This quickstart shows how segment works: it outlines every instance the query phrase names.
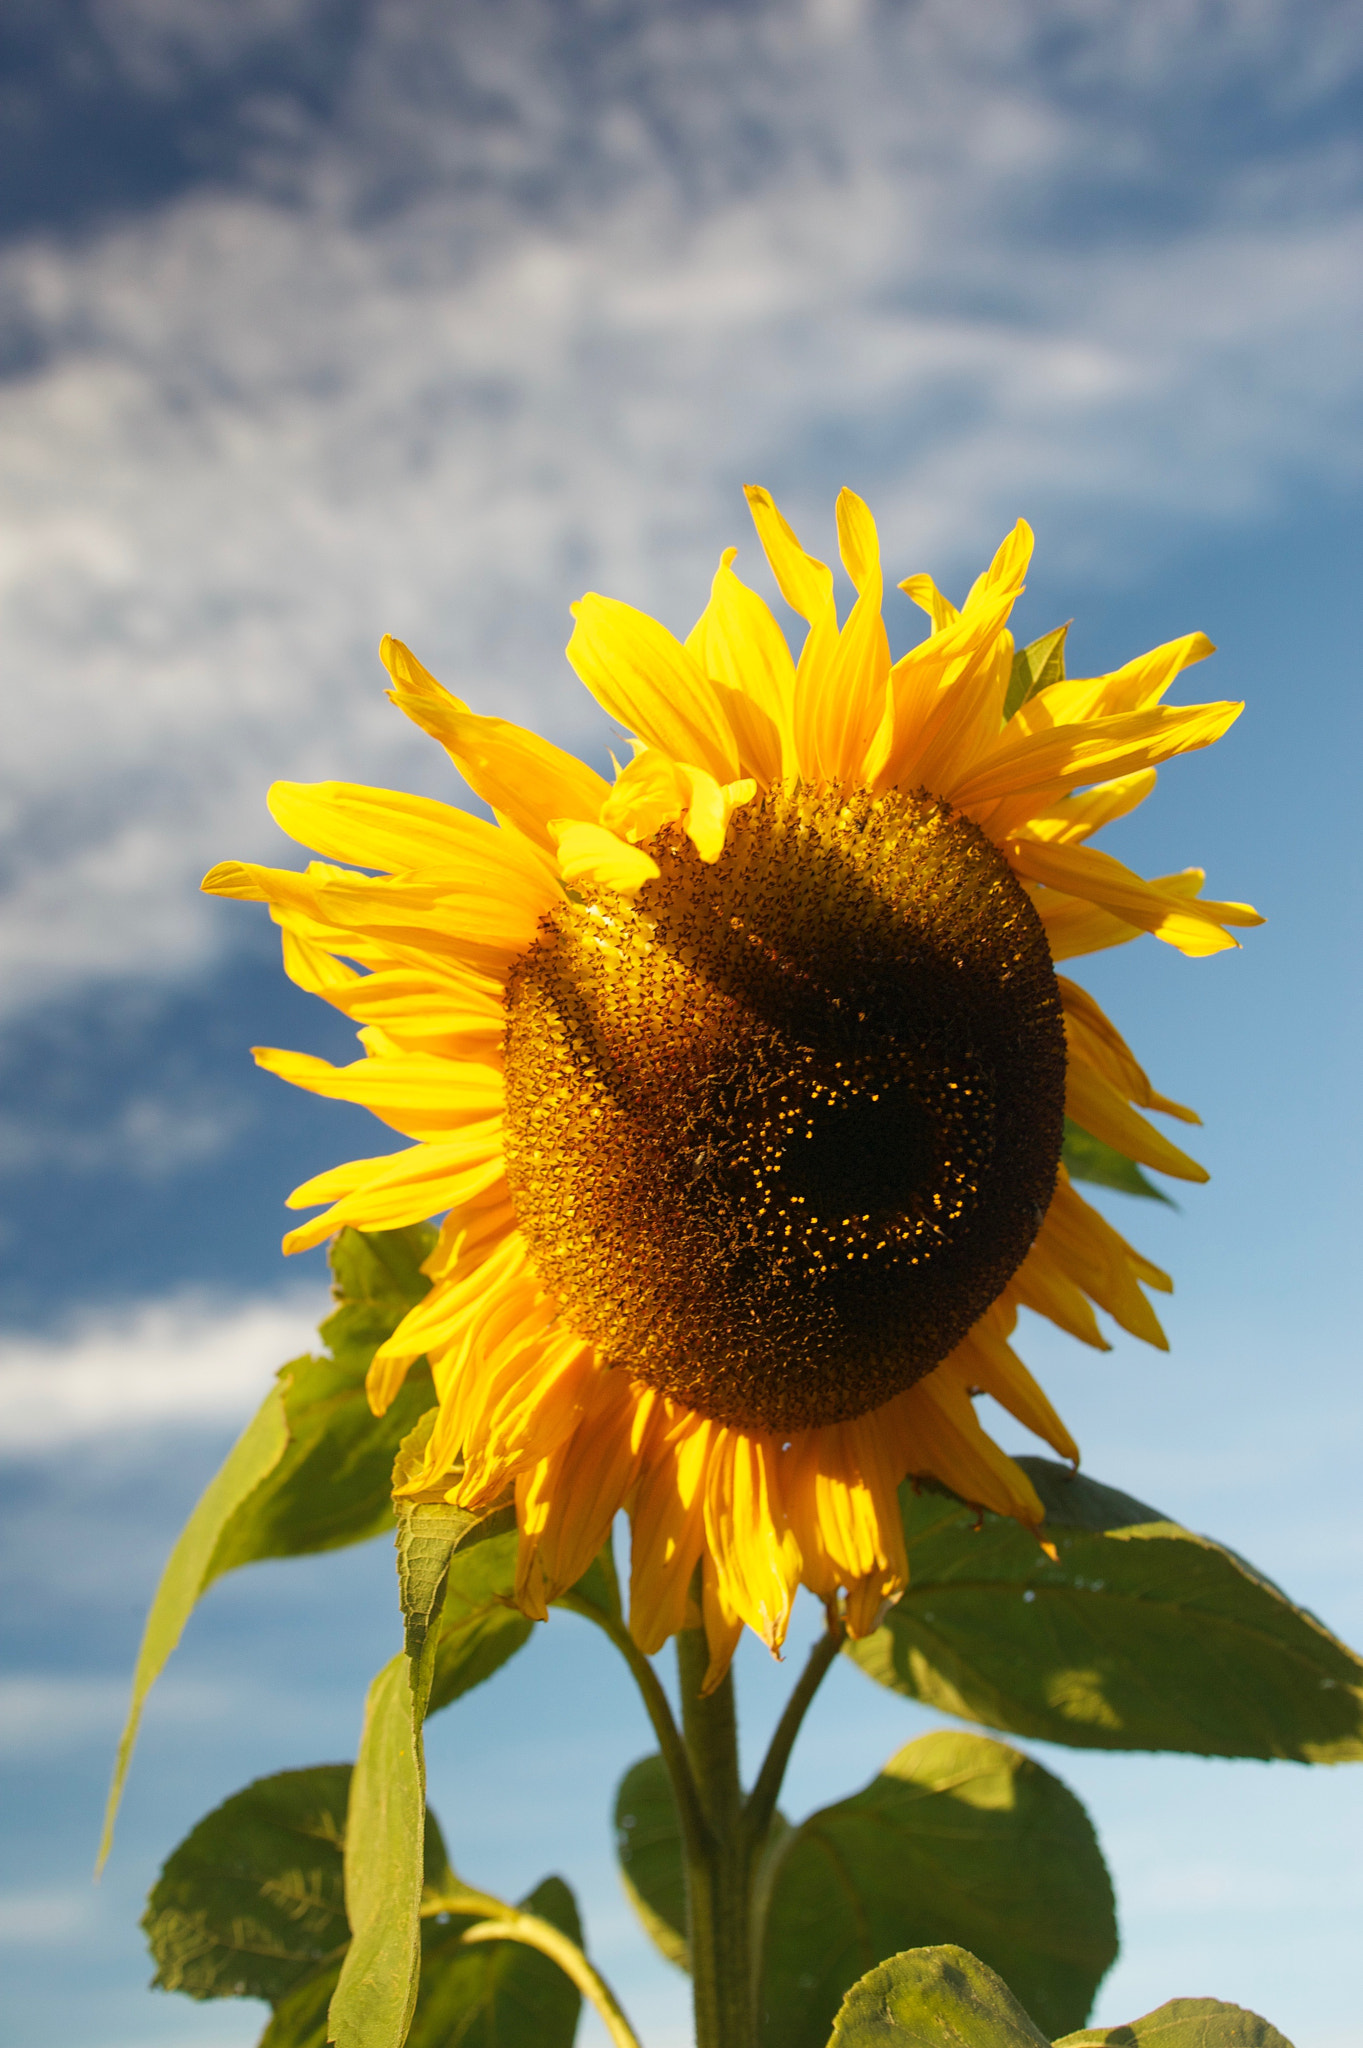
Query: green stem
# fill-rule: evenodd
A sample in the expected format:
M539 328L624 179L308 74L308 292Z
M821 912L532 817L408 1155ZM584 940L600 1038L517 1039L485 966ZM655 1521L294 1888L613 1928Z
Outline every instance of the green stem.
M696 2048L755 2048L756 2033L751 1964L752 1851L744 1824L733 1685L730 1673L708 1698L700 1693L710 1657L704 1630L684 1630L676 1640L686 1749L709 1839L695 1850L687 1843L688 1926L693 1986Z
M598 2012L616 2048L640 2048L640 2043L613 1992L579 1947L551 1923L535 1915L513 1910L500 1917L474 1924L459 1937L464 1945L499 1940L513 1940L534 1948L551 1958L566 1974Z

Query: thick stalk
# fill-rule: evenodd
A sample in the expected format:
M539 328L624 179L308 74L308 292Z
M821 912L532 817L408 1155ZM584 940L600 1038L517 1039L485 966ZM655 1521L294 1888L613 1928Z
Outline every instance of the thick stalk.
M687 1849L688 1927L692 1969L696 2048L755 2048L756 2033L752 1991L751 1952L752 1861L748 1833L744 1826L733 1684L730 1674L708 1698L700 1694L710 1655L703 1630L685 1630L676 1638L684 1737L707 1839Z

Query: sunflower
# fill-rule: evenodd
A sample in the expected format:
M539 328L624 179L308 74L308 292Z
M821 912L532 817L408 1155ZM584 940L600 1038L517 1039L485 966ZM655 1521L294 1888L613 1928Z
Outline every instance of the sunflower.
M748 504L780 594L808 628L797 662L770 609L722 557L705 611L684 643L629 605L590 593L576 607L569 661L634 747L612 782L528 730L471 712L392 639L382 649L396 705L442 745L497 822L415 795L337 783L274 785L269 805L284 831L325 857L301 873L227 862L205 879L209 892L270 904L293 980L354 1018L365 1057L343 1068L297 1052L258 1049L261 1066L312 1092L361 1104L414 1143L316 1176L288 1199L325 1210L283 1240L298 1252L348 1224L378 1230L443 1214L426 1296L373 1358L369 1400L381 1415L416 1358L429 1357L440 1406L413 1492L480 1511L514 1492L520 1535L516 1599L532 1617L581 1576L623 1508L631 1518L630 1629L646 1654L689 1623L696 1569L715 1685L745 1625L778 1650L802 1582L864 1635L908 1581L896 1486L929 1474L969 1501L1039 1528L1043 1508L1024 1471L985 1434L975 1404L986 1393L1068 1460L1077 1446L1009 1342L1023 1306L1103 1349L1095 1308L1153 1346L1166 1342L1145 1290L1172 1284L1076 1193L1060 1160L1065 1121L1161 1173L1202 1181L1206 1173L1140 1113L1199 1119L1157 1092L1100 1007L1056 965L1148 933L1194 957L1235 945L1227 927L1260 922L1246 905L1203 900L1200 870L1146 880L1087 842L1149 796L1159 762L1217 740L1241 705L1164 706L1168 685L1212 647L1199 633L1160 647L1107 676L1018 689L1010 619L1033 543L1020 521L958 611L920 574L900 585L930 616L929 637L891 662L876 527L863 501L844 490L836 508L841 559L858 595L840 628L829 567L808 555L766 491L749 489Z

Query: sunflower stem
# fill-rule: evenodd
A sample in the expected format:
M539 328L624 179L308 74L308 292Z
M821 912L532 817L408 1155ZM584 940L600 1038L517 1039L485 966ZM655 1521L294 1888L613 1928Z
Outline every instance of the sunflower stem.
M677 1635L677 1651L685 1745L709 1839L687 1847L688 1928L692 1969L696 2048L755 2048L756 2032L750 1956L753 1859L740 1779L736 1711L731 1673L706 1698L701 1691L710 1658L704 1630L689 1629Z

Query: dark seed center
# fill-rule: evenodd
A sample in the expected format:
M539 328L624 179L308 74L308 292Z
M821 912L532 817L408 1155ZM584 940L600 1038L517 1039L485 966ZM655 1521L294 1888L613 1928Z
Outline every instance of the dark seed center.
M1053 1189L1062 1133L1065 1045L1054 973L1041 923L1004 859L975 825L924 794L883 796L791 786L735 814L723 855L709 867L672 832L651 846L664 872L633 901L604 894L559 910L510 978L506 1048L509 1181L536 1268L573 1323L617 1363L695 1410L742 1427L784 1431L849 1418L875 1407L938 1365L1006 1284L1028 1249Z

